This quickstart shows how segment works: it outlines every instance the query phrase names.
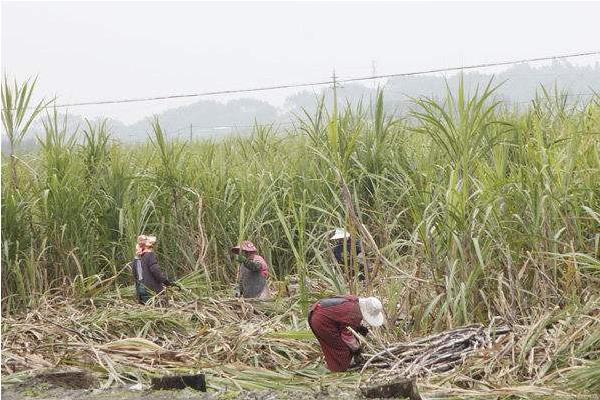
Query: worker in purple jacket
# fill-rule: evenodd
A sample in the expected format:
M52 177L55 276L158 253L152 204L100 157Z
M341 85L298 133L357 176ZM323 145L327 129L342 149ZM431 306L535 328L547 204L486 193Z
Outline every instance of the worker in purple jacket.
M164 295L167 286L176 285L170 281L160 267L158 261L154 248L156 241L156 236L140 235L137 240L136 253L132 266L136 292L136 298L140 304L146 304L155 295Z

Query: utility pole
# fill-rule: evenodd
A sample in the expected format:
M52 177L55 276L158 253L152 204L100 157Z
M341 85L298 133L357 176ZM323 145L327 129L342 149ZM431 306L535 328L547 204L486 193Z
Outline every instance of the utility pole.
M193 139L193 126L194 125L190 124L190 143Z
M376 75L377 77L377 65L375 60L373 59L371 62L371 76L374 78ZM372 85L374 89L377 89L379 87L379 83L377 79L374 79L372 81Z
M334 68L332 77L333 83L333 110L334 118L337 119L337 90L338 86L337 81L337 77Z

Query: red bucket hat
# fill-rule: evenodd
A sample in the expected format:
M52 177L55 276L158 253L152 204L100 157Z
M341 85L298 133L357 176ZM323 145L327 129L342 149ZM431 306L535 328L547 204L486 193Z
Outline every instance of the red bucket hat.
M247 240L242 242L241 246L238 246L232 247L231 251L236 254L239 254L240 250L248 252L257 252L257 250L254 244L250 241Z

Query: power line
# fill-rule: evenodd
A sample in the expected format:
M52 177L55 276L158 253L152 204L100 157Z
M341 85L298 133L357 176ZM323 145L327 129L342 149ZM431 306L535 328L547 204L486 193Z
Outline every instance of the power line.
M186 98L256 92L285 89L294 88L320 86L333 84L334 80L328 80L324 81L320 81L290 84L283 84L271 86L240 89L236 89L183 94L138 98L81 102L48 106L45 108L59 108L81 106L116 104L142 102ZM566 54L515 60L476 64L474 65L440 68L411 72L389 74L342 79L337 79L336 83L345 83L399 77L404 77L422 75L436 73L469 70L501 66L524 63L564 59L596 55L600 55L600 51L590 51L588 52Z
M571 58L594 55L600 55L600 51L594 51L592 52L578 53L534 58L500 62L476 64L475 65L455 67L441 68L415 72L390 74L376 76L344 79L336 80L340 83L389 78L396 77L403 77L420 75L443 72L448 72L466 70L478 69L491 67L502 66L530 62L536 62Z

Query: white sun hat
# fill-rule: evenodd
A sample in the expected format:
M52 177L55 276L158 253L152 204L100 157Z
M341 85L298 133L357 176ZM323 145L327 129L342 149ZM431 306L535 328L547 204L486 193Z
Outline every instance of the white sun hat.
M350 235L345 229L341 228L336 228L333 234L330 238L330 240L336 240L350 237Z
M384 318L383 307L381 302L378 298L374 297L369 297L367 298L359 298L359 307L364 320L371 326L376 327L381 326L384 322Z

